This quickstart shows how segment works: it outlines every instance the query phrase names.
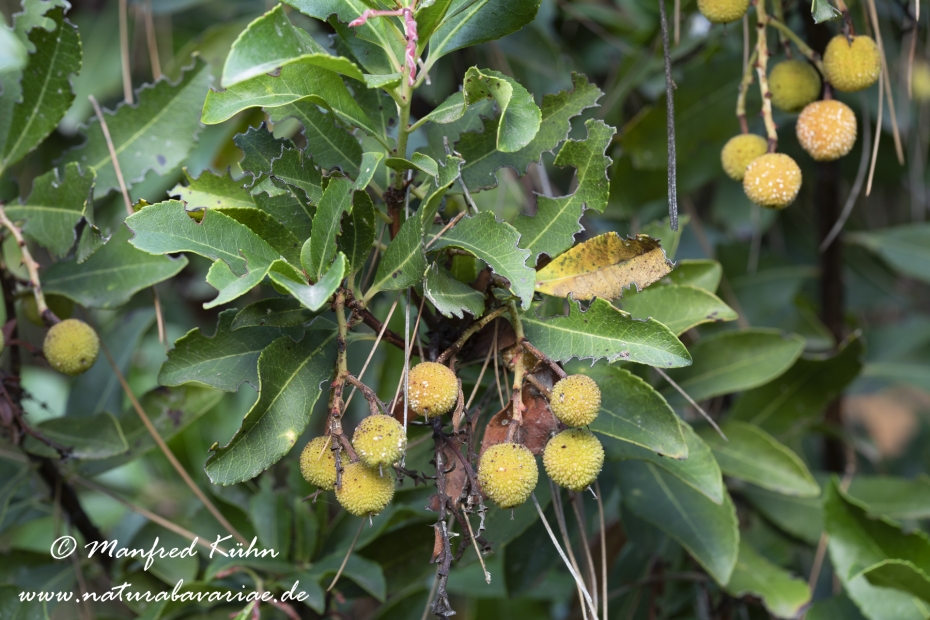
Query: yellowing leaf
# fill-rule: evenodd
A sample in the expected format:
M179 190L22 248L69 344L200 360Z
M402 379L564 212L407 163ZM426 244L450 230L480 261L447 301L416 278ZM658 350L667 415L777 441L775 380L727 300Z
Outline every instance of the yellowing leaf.
M613 231L581 243L557 257L537 273L535 289L539 292L558 297L572 297L577 300L588 300L596 297L611 300L621 297L623 290L635 284L639 291L668 274L672 267L658 241L646 235L625 239Z

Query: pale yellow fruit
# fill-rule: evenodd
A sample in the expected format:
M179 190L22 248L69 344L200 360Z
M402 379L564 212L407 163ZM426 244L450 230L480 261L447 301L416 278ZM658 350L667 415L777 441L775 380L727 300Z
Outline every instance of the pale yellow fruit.
M76 319L67 319L51 327L47 333L43 345L43 351L48 362L56 370L66 375L75 376L83 373L93 366L99 353L100 341L95 331L88 324Z
M721 161L723 169L729 177L737 181L741 181L750 162L756 158L766 153L767 149L767 139L754 134L742 134L733 137L727 142L721 152Z
M881 67L880 53L874 40L866 35L854 36L851 42L843 34L834 37L828 44L823 56L823 66L827 80L836 90L846 92L854 92L868 88L878 80Z
M399 460L407 444L407 438L403 426L392 417L378 414L368 416L361 421L356 428L353 437L352 444L360 460L369 467L389 466Z
M300 456L300 470L303 477L307 482L321 489L332 489L336 481L337 476L335 459L327 436L321 436L313 439L305 446ZM343 451L340 455L340 459L343 466L348 462L348 455Z
M511 443L501 443L488 448L481 457L479 465L478 476L479 483L484 494L502 508L512 508L524 503L533 491L538 481L538 468L534 455L524 445Z
M763 207L775 209L781 209L792 203L798 195L802 181L801 171L796 162L789 156L779 153L769 153L761 156L752 161L746 171L743 181L744 190L747 196L755 203Z
M848 154L855 143L857 135L857 124L855 114L849 106L837 100L826 100L812 103L805 107L798 119L796 126L797 138L802 147L817 161L833 161Z
M378 469L369 468L360 461L345 465L341 481L341 487L336 489L336 499L351 515L360 516L380 513L389 504L393 497L395 488L393 478L387 473L382 474Z
M595 481L603 466L605 455L602 445L592 433L585 429L569 429L559 433L549 440L543 452L543 463L549 478L559 486L576 491L582 491Z
M772 70L768 78L772 104L780 110L791 113L798 113L806 106L818 98L821 90L821 79L817 70L808 62L796 59L790 59L778 63Z
M749 0L698 0L698 9L710 22L723 24L735 21L743 17L747 10L749 5Z
M410 409L416 414L429 418L440 416L452 410L456 403L458 395L458 382L454 372L444 365L433 362L423 362L410 369L408 377L408 400Z
M601 399L601 392L596 382L591 378L585 375L570 375L556 383L552 390L550 400L550 407L554 415L562 422L568 426L575 427L587 425L594 421L600 411Z

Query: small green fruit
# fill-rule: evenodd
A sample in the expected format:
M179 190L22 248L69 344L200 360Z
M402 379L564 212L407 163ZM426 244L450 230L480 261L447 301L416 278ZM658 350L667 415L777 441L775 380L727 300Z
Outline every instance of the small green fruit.
M99 353L100 341L95 331L88 324L76 319L67 319L51 327L46 335L43 346L43 351L48 362L55 370L70 376L77 376L91 368L94 364Z
M568 426L574 427L585 426L593 422L600 411L601 399L601 392L596 382L591 378L585 375L570 375L556 383L552 390L550 400L550 407L554 415L562 422Z
M342 474L341 487L336 489L336 499L351 515L360 516L380 513L392 500L394 493L394 482L392 477L388 474L381 475L380 471L368 467L360 461L346 464Z
M534 455L524 445L511 443L501 443L489 447L480 458L478 478L482 491L501 508L512 508L522 504L528 499L538 482L538 468Z
M595 481L603 466L605 455L602 445L592 433L585 429L569 429L556 434L546 445L543 455L543 463L548 476L559 486L576 491L582 491Z
M380 414L367 416L359 423L354 432L352 444L360 460L369 467L374 468L391 465L399 460L407 444L407 438L403 426L392 417Z
M768 78L772 104L780 110L791 113L798 113L807 105L819 97L821 89L821 79L817 70L808 62L796 59L781 61L772 70Z

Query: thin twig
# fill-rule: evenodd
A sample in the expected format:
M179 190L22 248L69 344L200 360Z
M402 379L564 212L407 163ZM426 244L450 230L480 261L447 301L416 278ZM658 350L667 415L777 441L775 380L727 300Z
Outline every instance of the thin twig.
M88 97L94 109L102 130L109 153L124 201L127 215L133 215L132 203L121 170L115 149L107 123L102 110L97 101L93 95L89 95ZM126 0L121 0L121 5Z
M866 197L870 196L881 136L881 131L883 111L883 104L882 89L884 77L884 72L879 72L879 79L878 110L877 116L874 142L871 161L865 193Z
M575 572L580 576L582 573L574 553L567 527L561 496L560 490L550 478L549 483L552 496L553 506L557 522L568 557ZM584 593L588 591L583 579L578 585L579 603L582 608L583 616L587 616L584 604L585 600ZM593 620L597 620L596 615L597 603L592 599L591 604L592 608L591 611L594 616Z
M388 324L399 302L400 295L399 291L393 303L381 328L365 362L357 377L358 380L361 380L370 363L385 332ZM347 409L357 389L354 386L344 406Z
M74 475L69 479L90 489L104 494L115 500L124 506L151 521L171 531L208 549L213 549L213 544L207 542L207 538L198 536L170 520L134 504L116 494L108 489L82 477ZM217 544L215 548L225 555L226 549Z
M889 70L881 33L880 26L874 0L867 0L869 14L873 23L875 38L878 46L881 63L881 72L886 76L883 82L885 95L887 99L890 117L892 126L895 149L899 164L904 165L904 153L896 116L896 111L893 99L891 85L891 76ZM880 81L880 96L881 94L882 81Z
M667 132L668 154L668 202L670 225L671 230L678 231L678 220L676 158L675 120L674 101L674 91L675 87L672 77L667 18L665 4L665 0L659 0L660 20L662 35L667 101Z
M165 325L159 293L156 285L152 285L151 289L153 294L154 305L159 341L162 345L167 347L167 342L166 338Z
M402 389L404 394L404 409L405 423L407 420L407 411L408 407L407 396L407 390L406 385L408 382L406 378L409 372L409 360L412 353L412 347L408 345L405 352L404 368L394 396L391 402L391 409L392 411L400 396ZM419 313L412 333L417 335L419 327L419 320L421 315ZM405 428L406 431L406 423Z
M499 357L498 342L498 324L494 323L494 331L492 341L492 348L494 352L493 356L495 380L496 385L501 407L505 407L505 401L502 390L498 362Z
M350 556L356 544L365 521L364 519L360 519L359 527L336 574L326 591L330 592L337 583L343 572Z
M771 98L767 74L767 68L769 53L767 44L766 29L767 17L765 5L765 0L758 0L756 5L757 15L757 38L756 47L758 54L756 65L759 86L762 102L762 114L768 142L768 152L773 153L777 150L778 138L776 126L774 122Z
M125 103L133 104L133 96L130 63L130 56L128 34L128 12L127 8L128 0L118 0L118 7L119 31L122 75L124 97Z
M151 0L145 0L144 4L138 10L142 10L146 33L146 39L150 63L153 75L153 79L157 81L162 77L162 72L152 11L152 4Z
M448 222L440 231L436 233L424 247L424 250L428 250L431 245L440 237L444 234L466 215L466 211L461 211Z
M570 494L570 499L577 522L581 538L585 556L588 566L591 582L590 586L593 600L595 607L597 607L598 599L598 587L595 568L586 530L586 526L585 521L582 517L580 505L582 498L582 494L575 492Z
M482 555L480 550L467 514L463 514L469 533L471 540L483 571L486 583L490 586L491 580L491 574L487 569Z
M489 323L509 310L507 306L501 306L483 317L477 321L464 331L460 337L445 351L435 360L439 363L444 363L453 355L457 354L462 348L470 337L481 330Z
M596 499L598 507L600 535L601 567L601 585L602 607L602 617L606 620L609 618L608 613L607 552L605 518L603 502L600 488L597 480L595 479L594 487Z
M717 424L705 410L673 380L660 368L656 367L654 369L677 391L694 407L695 407L725 441L729 440Z
M39 270L40 266L32 256L20 228L15 225L9 218L6 213L2 202L0 202L0 224L7 228L10 233L14 238L21 252L21 261L26 268L29 275L29 283L32 288L36 303L37 313L45 320L51 313L48 308L43 292L39 275Z
M489 347L488 354L487 354L474 387L464 407L467 411L470 408L480 386L484 375L491 358L493 352L493 348Z
M460 175L457 180L465 198L468 206L473 211L474 215L478 213L478 208L473 199L461 175ZM448 157L453 154L452 150L449 143L448 136L443 136L444 149Z
M135 410L149 433L162 452L187 485L222 526L243 545L248 545L248 540L240 533L234 527L222 514L192 479L162 438L137 399L111 354L105 342L101 339L101 347L117 378Z
M594 609L592 600L584 586L583 582L580 577L575 571L558 542L550 525L534 493L531 493L531 497L543 524L553 544L568 570L576 582L581 587L585 600L596 619L596 610Z

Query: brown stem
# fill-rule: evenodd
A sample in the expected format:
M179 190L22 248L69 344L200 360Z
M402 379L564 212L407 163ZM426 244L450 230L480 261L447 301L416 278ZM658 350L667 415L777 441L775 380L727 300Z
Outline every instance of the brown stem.
M530 343L525 337L522 341L523 347L539 360L548 365L559 378L563 378L567 377L567 374L561 366L557 363L549 358L540 350Z
M457 354L462 348L470 337L485 327L489 323L503 314L509 309L505 305L487 314L464 331L460 337L444 352L436 359L437 363L444 363L453 355Z
M47 307L39 276L39 270L40 266L31 255L21 229L14 224L8 217L4 208L4 203L0 202L0 224L7 228L16 241L20 249L22 262L26 268L29 275L29 282L36 300L37 311L39 315L47 325L53 325L61 321ZM16 317L14 313L7 316ZM9 292L12 293L14 289L12 287Z

